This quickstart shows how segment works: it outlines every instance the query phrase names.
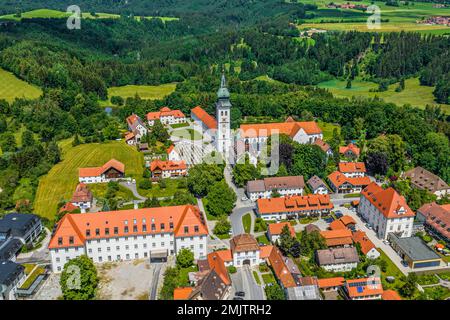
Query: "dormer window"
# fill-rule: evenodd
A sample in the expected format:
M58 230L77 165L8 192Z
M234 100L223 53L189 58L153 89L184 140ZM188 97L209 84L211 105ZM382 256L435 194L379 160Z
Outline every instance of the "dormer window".
M75 237L71 236L69 238L69 244L74 244L74 238Z
M114 234L117 235L118 233L118 227L114 227Z
M160 224L160 229L163 230L165 229L165 224L163 223Z
M128 226L125 226L124 229L124 233L128 233L129 231L129 230Z
M187 233L185 234L189 233L189 228L190 227L186 226L184 228L184 233Z
M199 228L196 224L196 226L194 226L194 232L197 233L199 232Z
M147 231L147 228L145 224L143 224L142 227L142 231L145 232Z
M63 243L63 239L64 238L60 237L58 239L58 245L62 245Z
M135 224L135 226L133 226L133 231L134 233L138 232L138 228Z
M100 229L96 228L95 232L96 236L99 236L100 234Z
M151 230L154 231L156 230L156 226L153 222L151 225Z
M105 235L109 235L109 228L105 228Z
M90 237L90 229L86 229L86 236L89 237Z

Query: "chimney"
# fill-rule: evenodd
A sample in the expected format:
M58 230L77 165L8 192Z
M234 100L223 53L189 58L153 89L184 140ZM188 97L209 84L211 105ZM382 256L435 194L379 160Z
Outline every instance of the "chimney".
M80 208L81 213L86 213L86 209L83 207Z

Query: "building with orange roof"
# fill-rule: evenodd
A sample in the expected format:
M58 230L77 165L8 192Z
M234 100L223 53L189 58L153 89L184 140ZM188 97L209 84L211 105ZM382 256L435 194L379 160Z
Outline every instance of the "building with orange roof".
M339 153L345 157L351 159L356 159L359 157L360 153L360 148L358 148L355 144L351 143L346 146L343 146L339 147Z
M367 258L372 259L376 259L380 256L380 252L378 251L373 243L367 236L365 232L361 231L356 231L352 233L352 238L355 244L358 243L361 249L361 251Z
M327 155L328 156L332 156L333 154L333 152L329 144L324 141L320 138L319 138L315 140L314 144L321 148L321 150L325 152Z
M97 167L79 168L79 182L88 184L91 183L102 183L116 180L124 178L125 172L125 165L119 161L115 160L116 159L111 159L101 167Z
M296 196L277 198L261 199L257 199L256 214L266 220L287 219L292 218L298 218L308 216L319 216L322 214L326 214L334 207L330 199L329 195L313 194L314 195Z
M171 161L181 161L182 159L177 149L174 145L171 145L166 151L168 156L168 160Z
M136 143L135 134L132 132L126 132L124 138L125 138L125 142L129 145L136 145Z
M189 298L193 290L193 287L177 287L179 288L175 288L174 291L173 296L174 300L189 300Z
M371 183L370 178L366 176L360 177L348 177L339 171L335 171L327 176L329 184L334 193L359 193L364 188Z
M159 120L163 125L168 125L184 123L186 122L186 117L181 110L173 110L168 107L164 107L159 110L160 111L153 112L149 112L146 116L148 123L149 126L153 126L155 122L155 120Z
M402 298L400 296L396 291L392 290L384 290L382 294L382 300L402 300Z
M434 202L431 203L425 204L417 210L417 220L421 222L424 226L428 232L429 232L439 239L444 241L450 247L450 205L439 205Z
M342 222L340 219L339 219L332 221L329 225L329 229L332 230L338 230L347 229L347 228Z
M212 116L207 113L202 107L198 106L194 107L196 108L191 109L191 117L195 123L201 127L203 132L210 130L216 130L217 128L217 120Z
M80 210L80 208L76 206L72 203L71 202L67 202L59 209L59 213L67 212L70 213L75 211Z
M415 214L408 205L404 197L391 187L386 189L381 188L379 185L373 182L363 189L361 193L360 203L357 210L362 216L373 228L380 239L387 239L389 233L394 233L400 237L411 237L413 229L413 225Z
M152 174L152 178L167 178L178 177L187 175L187 167L185 161L173 161L153 160L150 165L150 170Z
M82 210L85 210L90 208L93 200L93 195L92 193L84 183L79 183L77 186L75 191L70 202L74 205L78 207Z
M141 138L146 135L147 135L148 131L144 123L139 116L133 113L133 114L128 117L127 117L126 121L128 126L129 132L125 137L127 144L132 145L139 143ZM132 141L129 139L134 139L134 142L130 142Z
M259 265L262 261L260 257L260 249L259 245L254 236L250 234L245 233L238 235L234 236L230 241L230 247L233 257L233 265L237 267L241 266L246 265L252 266Z
M324 292L337 291L344 286L346 280L342 277L334 277L332 278L328 278L318 279L318 284L320 289Z
M356 268L359 262L359 258L358 253L355 247L342 247L338 248L332 248L315 251L315 256L317 264L321 267L328 271L337 272L346 272Z
M338 165L338 171L345 175L345 176L349 178L360 177L364 177L366 174L366 168L364 162L340 162Z
M280 223L270 223L268 226L267 233L269 240L273 243L275 243L279 238L281 234L284 227L287 227L290 233L291 237L296 237L295 231L294 229L289 222L282 222Z
M321 236L324 238L327 245L329 247L349 246L353 243L351 231L347 229L339 229L337 230L330 230L320 231Z
M352 300L378 300L382 298L383 288L381 283L381 279L378 277L373 277L371 278L366 278L347 280L344 287L344 292L347 299Z
M196 206L189 205L126 210L78 214L66 214L57 224L48 246L51 256L53 272L61 272L64 265L69 260L82 255L87 255L96 263L137 259L166 259L168 255L174 255L183 248L189 248L193 251L195 259L206 257L208 229L203 215Z

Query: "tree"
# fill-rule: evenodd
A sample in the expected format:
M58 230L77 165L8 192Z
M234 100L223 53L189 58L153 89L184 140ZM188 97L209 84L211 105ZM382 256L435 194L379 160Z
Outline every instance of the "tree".
M238 187L242 187L246 185L246 184L249 180L253 180L259 177L258 171L257 168L248 161L248 156L246 156L245 163L237 163L234 167L232 172L233 178L233 180Z
M351 79L349 79L347 80L346 89L351 89L352 87L352 83Z
M61 152L59 147L56 141L52 140L52 141L48 143L47 149L46 151L47 159L51 164L55 164L61 161Z
M268 300L285 300L286 298L283 290L277 283L273 283L271 286L267 285L266 284L265 291L267 299Z
M178 253L176 257L176 261L177 265L178 266L182 268L187 268L193 265L194 260L194 256L193 252L189 249L185 248L182 248Z
M185 190L179 190L175 192L173 198L170 204L175 206L178 205L192 204L196 204L196 199L192 194Z
M221 216L217 222L214 228L214 234L219 235L225 235L229 233L231 229L231 224L229 220L228 220L226 216Z
M99 281L96 268L91 259L85 255L83 255L76 258L72 259L64 265L60 280L60 284L64 300L91 300L95 298L97 286Z
M0 139L0 145L3 152L15 152L17 147L16 140L14 136L11 132L7 132L3 134Z
M24 131L22 135L22 146L26 147L28 146L32 146L34 145L36 141L35 141L33 132L32 132L28 129Z
M412 297L415 293L417 289L416 285L417 283L417 275L412 272L408 274L408 275L404 280L405 282L401 288L400 286L399 292L402 296L407 297Z
M144 208L148 208L161 207L160 203L156 197L151 197L153 198L148 198L144 201L143 206Z
M189 189L195 196L199 197L207 195L211 187L217 182L223 179L223 168L215 164L209 164L203 163L194 166L190 168L189 173L187 180L187 184Z
M386 175L388 168L388 162L386 154L381 152L369 152L367 155L366 162L367 170L373 175L377 174Z
M237 197L233 190L227 185L225 181L221 181L214 184L206 197L207 201L206 206L209 213L214 216L218 217L218 216L230 214L235 204Z
M155 121L149 134L151 140L152 137L156 139L158 141L164 143L168 140L170 136L166 129L159 120L155 120Z
M77 134L75 134L74 139L72 142L72 146L76 146L80 144L81 144L81 142L79 138L79 135Z

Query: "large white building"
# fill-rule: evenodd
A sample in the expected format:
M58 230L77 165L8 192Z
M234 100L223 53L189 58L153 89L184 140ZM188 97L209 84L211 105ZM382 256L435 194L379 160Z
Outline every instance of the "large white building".
M256 201L259 199L266 199L271 198L274 191L278 192L281 196L285 196L302 195L305 185L304 181L303 176L287 176L285 177L271 177L265 178L261 180L252 180L247 182L246 191L248 196L252 201Z
M112 159L100 167L79 168L79 182L88 184L91 183L103 183L120 179L124 178L125 170L125 165L122 163L114 159Z
M179 206L152 208L79 214L66 214L59 222L49 244L53 271L61 272L66 262L81 255L87 255L96 263L137 259L163 259L170 255L175 255L183 248L191 249L196 260L207 256L207 239L208 231L203 215L196 206L188 205Z
M180 110L173 110L168 107L164 107L159 110L161 111L154 112L150 112L146 115L148 123L149 126L153 126L155 122L155 120L159 120L163 125L168 125L184 123L186 122L186 118L182 111Z
M380 239L387 239L389 233L394 233L400 237L411 237L413 229L413 223L415 214L408 206L404 197L400 195L391 187L387 189L383 189L375 183L371 183L361 191L361 196L358 211L362 216L373 228Z

